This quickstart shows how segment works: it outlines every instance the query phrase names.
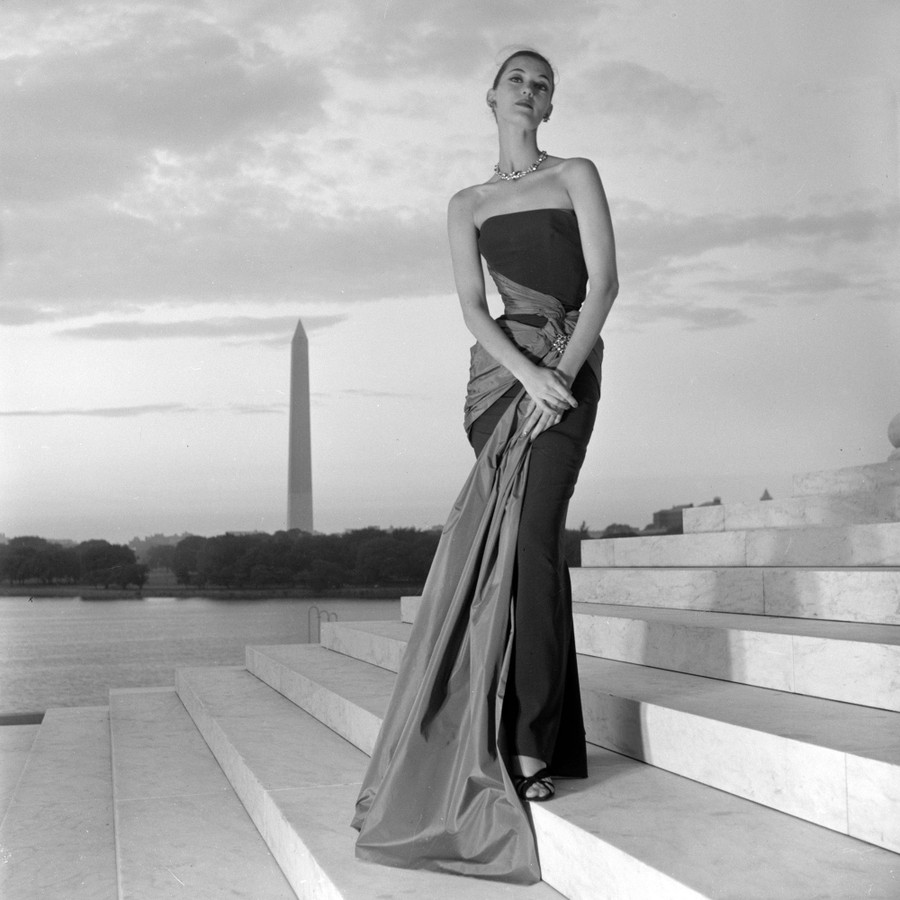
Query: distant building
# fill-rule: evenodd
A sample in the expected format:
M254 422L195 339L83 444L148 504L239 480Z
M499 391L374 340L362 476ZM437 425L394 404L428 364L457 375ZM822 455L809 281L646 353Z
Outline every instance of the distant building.
M683 511L688 508L692 508L694 504L683 504L654 512L652 523L643 529L642 534L650 535L659 534L683 534Z

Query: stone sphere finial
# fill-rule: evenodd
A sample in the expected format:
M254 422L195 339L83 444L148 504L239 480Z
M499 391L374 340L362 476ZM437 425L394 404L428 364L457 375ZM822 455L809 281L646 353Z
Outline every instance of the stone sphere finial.
M900 412L890 422L888 428L888 437L894 449L889 458L890 459L900 459Z

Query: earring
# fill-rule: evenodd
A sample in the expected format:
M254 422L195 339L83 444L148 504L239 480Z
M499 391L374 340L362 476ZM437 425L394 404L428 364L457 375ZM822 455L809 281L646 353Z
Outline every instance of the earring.
M549 114L543 118L543 122L549 122L550 118Z

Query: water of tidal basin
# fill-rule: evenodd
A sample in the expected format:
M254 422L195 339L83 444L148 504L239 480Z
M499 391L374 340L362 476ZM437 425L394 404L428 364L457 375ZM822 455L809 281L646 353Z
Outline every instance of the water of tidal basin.
M338 615L340 621L399 619L399 600L227 600L150 598L142 600L84 601L77 599L29 599L24 597L0 597L0 715L41 712L53 707L107 705L109 688L173 686L175 668L190 666L243 665L245 645L308 642L308 611L311 605Z

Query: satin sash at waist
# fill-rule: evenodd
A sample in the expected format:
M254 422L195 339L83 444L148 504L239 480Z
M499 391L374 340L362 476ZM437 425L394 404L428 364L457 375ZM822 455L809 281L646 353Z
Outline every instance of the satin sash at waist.
M489 268L491 275L497 286L504 304L504 315L497 320L498 324L512 341L534 362L551 367L557 364L564 350L564 342L573 332L578 319L579 310L567 310L557 298L518 284ZM464 411L464 426L467 431L478 417L517 382L513 375L495 359L477 342L471 349L470 373ZM587 359L600 385L603 348L603 340L599 338ZM526 317L538 316L544 319L544 325L530 324Z

